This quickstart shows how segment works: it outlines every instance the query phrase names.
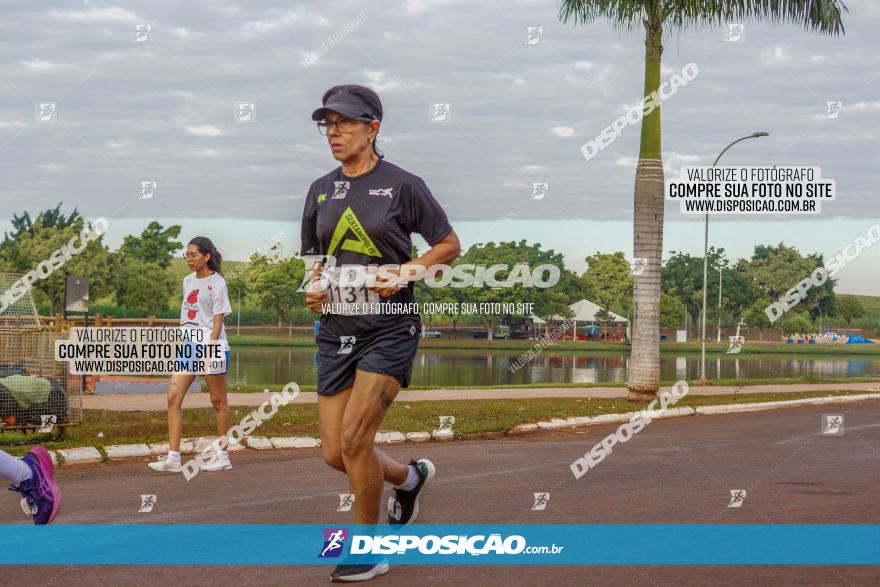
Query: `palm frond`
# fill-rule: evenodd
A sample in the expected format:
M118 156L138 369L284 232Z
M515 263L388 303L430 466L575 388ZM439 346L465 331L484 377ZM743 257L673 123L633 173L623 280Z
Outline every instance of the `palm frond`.
M842 0L562 0L560 4L559 17L562 22L572 22L576 24L589 24L599 19L605 19L616 29L631 30L642 26L643 21L658 22L670 28L700 28L722 24L726 22L768 22L776 24L795 24L823 34L839 35L845 32L841 15L849 11Z
M570 21L577 25L589 24L599 19L606 19L615 29L630 30L641 27L647 13L660 8L661 0L562 0L560 4L559 18L564 23Z
M841 15L848 10L842 1L838 0L664 0L662 9L664 22L678 28L697 28L731 22L769 22L775 24L795 24L824 34L839 35L845 33Z

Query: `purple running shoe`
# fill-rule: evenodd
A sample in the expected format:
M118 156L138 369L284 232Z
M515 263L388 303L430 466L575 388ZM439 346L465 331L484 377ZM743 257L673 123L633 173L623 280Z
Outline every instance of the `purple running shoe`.
M61 505L61 493L54 479L54 467L51 456L43 446L35 446L22 459L32 471L32 478L27 480L16 486L10 486L9 489L21 493L23 497L22 504L24 510L33 517L33 522L38 525L52 523Z

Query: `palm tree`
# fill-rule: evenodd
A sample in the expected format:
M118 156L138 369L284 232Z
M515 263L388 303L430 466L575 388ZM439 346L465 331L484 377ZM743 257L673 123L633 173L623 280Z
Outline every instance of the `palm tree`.
M577 24L589 24L601 17L610 21L615 28L630 31L643 25L645 50L644 95L649 96L659 89L664 26L677 29L756 20L794 23L819 32L835 35L843 34L841 12L847 10L843 3L837 0L561 0L560 20ZM647 266L642 273L634 276L633 303L632 346L628 386L630 400L652 400L658 392L660 378L659 319L660 276L663 233L664 203L664 179L662 163L660 106L657 105L642 118L639 159L636 171L634 194L634 258L647 258Z

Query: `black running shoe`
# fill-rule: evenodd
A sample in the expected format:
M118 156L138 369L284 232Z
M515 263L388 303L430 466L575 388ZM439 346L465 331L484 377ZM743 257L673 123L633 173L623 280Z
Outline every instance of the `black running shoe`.
M386 558L370 564L338 564L330 576L332 582L354 582L367 581L377 576L385 574L390 570Z
M390 525L407 525L414 522L419 512L419 495L435 477L435 468L432 462L426 459L421 459L417 461L411 461L410 465L414 466L419 477L419 481L416 487L410 491L394 488L394 495L389 498L388 507L388 517Z

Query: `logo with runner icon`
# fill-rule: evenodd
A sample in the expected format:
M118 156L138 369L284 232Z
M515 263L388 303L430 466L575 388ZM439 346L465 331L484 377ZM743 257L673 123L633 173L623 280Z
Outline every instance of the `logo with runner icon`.
M336 511L341 512L346 512L350 511L354 502L355 498L355 494L339 494L339 504Z
M550 495L548 492L541 492L539 493L534 493L534 503L532 507L532 511L540 511L545 510L547 505L549 501Z
M340 347L337 354L350 354L354 347L356 340L356 336L340 336Z
M327 529L323 529L324 538L322 551L319 553L318 558L330 558L339 557L344 549L345 542L348 537L348 531L342 528L336 529Z
M747 491L739 489L730 490L730 501L727 507L730 508L738 508L742 506L746 497Z
M840 414L823 414L822 421L823 422L821 432L822 435L842 435L844 430L844 416Z
M369 189L369 195L381 196L384 197L393 198L393 187L389 188Z
M350 182L346 181L334 181L334 193L331 199L344 199L347 194L347 192L350 188Z

